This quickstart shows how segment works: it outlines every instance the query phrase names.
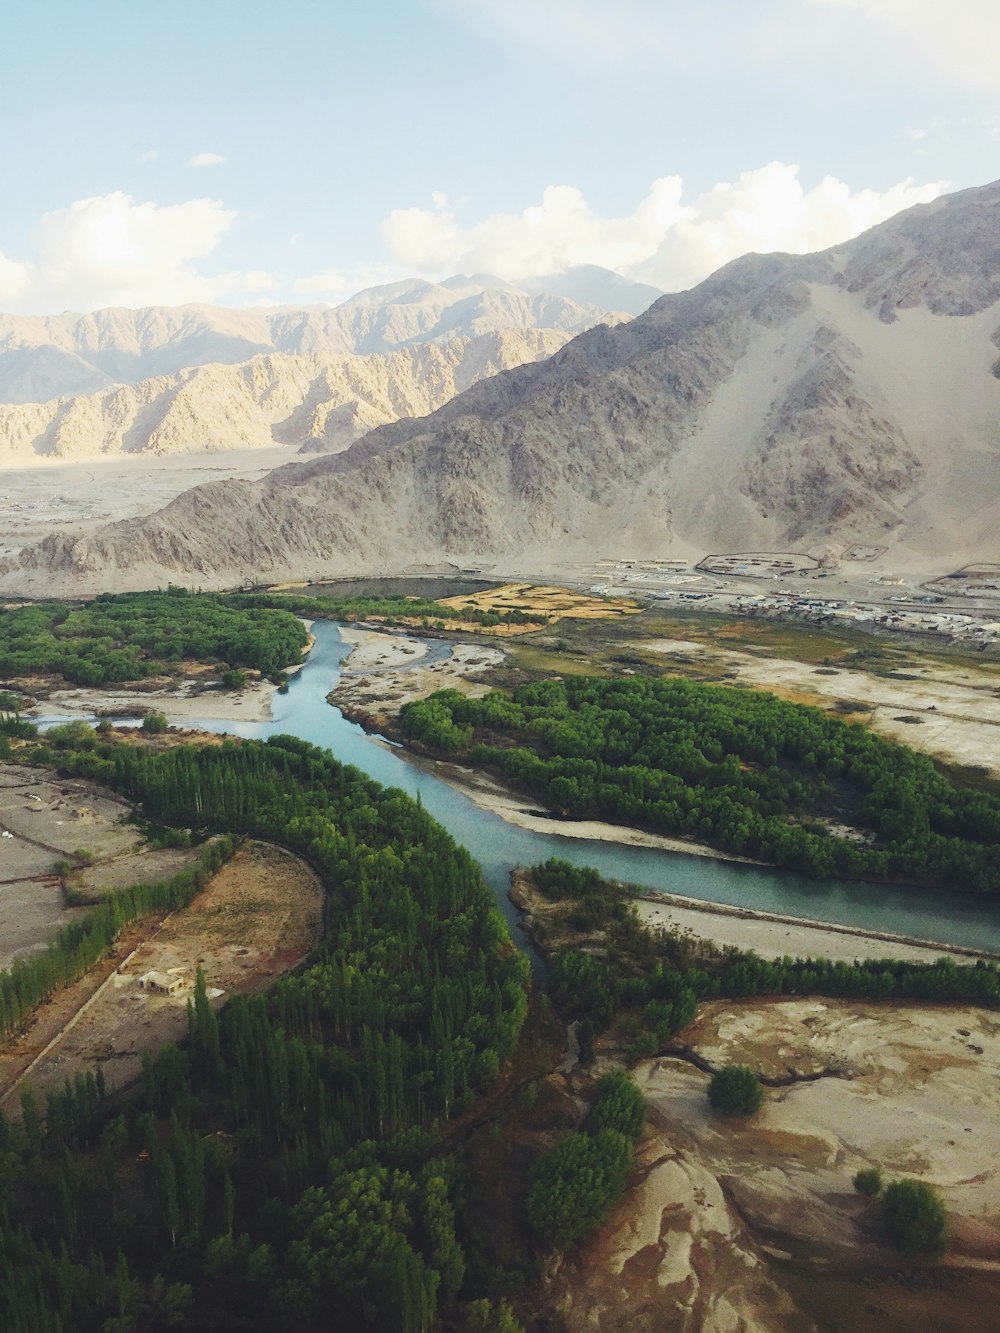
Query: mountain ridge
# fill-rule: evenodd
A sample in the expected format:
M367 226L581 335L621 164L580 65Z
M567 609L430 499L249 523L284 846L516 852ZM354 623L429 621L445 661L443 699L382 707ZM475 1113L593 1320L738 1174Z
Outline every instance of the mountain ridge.
M53 578L67 588L146 585L170 575L217 587L258 580L397 570L416 564L489 564L522 573L610 555L655 556L747 549L798 549L821 554L861 540L887 546L904 565L996 557L1000 518L1000 383L994 371L1000 321L1000 182L915 207L844 245L811 256L745 256L687 292L666 296L630 323L583 332L548 359L481 381L425 419L380 426L344 453L278 469L260 482L199 486L147 518L116 523L84 539L52 538L0 567L2 586L23 591Z

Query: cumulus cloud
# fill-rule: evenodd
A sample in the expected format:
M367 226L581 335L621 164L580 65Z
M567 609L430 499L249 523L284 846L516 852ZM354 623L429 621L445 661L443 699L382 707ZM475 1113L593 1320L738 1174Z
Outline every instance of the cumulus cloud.
M692 285L726 262L751 250L805 253L841 242L911 205L938 197L945 183L918 185L908 178L886 191L856 190L830 176L808 191L800 182L797 167L776 162L741 175L735 183L722 182L685 205L681 177L669 176L655 180L635 210L628 217L602 218L592 210L577 187L553 185L544 191L541 202L516 214L497 214L465 226L447 199L437 195L431 209L410 208L393 211L383 224L383 234L393 261L426 274L485 271L513 280L589 263L620 270L669 291Z
M811 5L855 11L864 19L878 26L886 36L906 42L912 53L946 74L990 90L1000 89L1000 61L996 58L1000 47L1000 9L994 0L951 0L946 7L938 0L808 0Z
M211 152L201 152L191 157L186 165L197 168L204 168L224 164L227 158L219 154Z
M237 216L216 199L200 198L166 206L137 201L120 191L106 195L84 199L44 215L36 231L33 257L22 259L0 258L0 306L10 311L28 313L66 309L88 310L109 305L133 306L215 301L233 293L263 291L274 285L276 280L267 272L203 274L200 263L213 253Z
M625 267L647 258L662 238L687 212L681 205L682 179L674 175L655 180L633 213L623 218L602 218L593 212L578 187L549 185L540 202L517 213L498 213L470 226L461 225L447 197L435 194L432 209L409 208L393 211L381 226L392 260L403 266L427 273L486 271L512 279L588 263L611 268Z

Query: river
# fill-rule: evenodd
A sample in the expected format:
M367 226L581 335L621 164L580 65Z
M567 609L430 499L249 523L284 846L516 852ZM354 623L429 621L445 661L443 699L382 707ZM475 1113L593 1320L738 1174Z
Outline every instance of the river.
M287 692L274 694L270 722L248 723L221 720L197 723L203 729L262 739L287 732L332 750L339 760L355 765L380 782L397 787L416 797L477 858L509 921L517 917L507 898L510 868L558 856L579 865L592 865L607 877L700 899L1000 952L1000 926L995 906L981 898L851 882L809 879L788 872L672 852L523 830L482 809L435 774L432 766L414 764L401 750L367 734L325 701L350 650L334 622L318 621L312 626L316 641L301 670L291 677ZM448 651L446 642L431 644L434 656Z

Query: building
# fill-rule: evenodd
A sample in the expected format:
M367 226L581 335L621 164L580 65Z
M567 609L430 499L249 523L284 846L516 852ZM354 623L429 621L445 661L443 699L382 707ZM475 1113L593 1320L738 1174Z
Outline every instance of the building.
M184 987L185 981L184 976L155 971L150 971L139 978L139 985L141 989L160 995L178 995Z

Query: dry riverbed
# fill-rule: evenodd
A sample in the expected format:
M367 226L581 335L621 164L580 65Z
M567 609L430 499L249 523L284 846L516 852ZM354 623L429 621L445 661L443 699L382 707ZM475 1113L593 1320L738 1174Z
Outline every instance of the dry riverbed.
M417 636L358 628L352 625L342 625L341 637L354 646L343 664L340 679L329 700L348 715L377 730L389 719L393 719L404 704L443 688L455 688L471 695L482 695L490 686L469 678L502 662L505 654L499 649L479 644L453 643L444 657L436 657L441 641Z

